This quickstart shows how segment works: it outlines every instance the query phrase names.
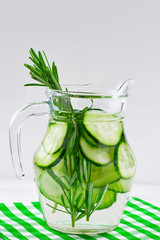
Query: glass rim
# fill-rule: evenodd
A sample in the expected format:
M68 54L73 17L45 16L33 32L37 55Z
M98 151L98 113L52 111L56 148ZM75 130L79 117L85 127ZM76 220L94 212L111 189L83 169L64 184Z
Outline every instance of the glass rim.
M61 96L71 97L78 98L123 98L128 97L128 93L129 85L131 85L132 84L134 80L130 78L126 79L125 80L117 89L113 90L106 91L102 92L94 91L89 91L63 90L58 90L54 89L46 88L46 95ZM62 87L67 87L65 88L72 87L88 87L95 83L93 82L94 83L78 84L62 84Z

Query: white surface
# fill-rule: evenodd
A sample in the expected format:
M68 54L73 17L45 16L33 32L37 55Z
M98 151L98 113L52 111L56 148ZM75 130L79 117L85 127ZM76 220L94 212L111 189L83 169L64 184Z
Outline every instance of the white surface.
M16 179L12 180L4 179L0 179L0 202L11 202L32 201L38 201L36 186L33 180L18 180ZM130 196L138 197L155 205L159 207L160 207L160 185L153 185L137 184L133 184L132 190Z
M135 182L140 183L147 183L160 184L160 177L159 173L160 165L159 143L160 129L160 24L160 13L159 15L160 4L160 0L136 0L132 1L122 0L67 0L33 0L24 1L18 0L8 0L0 2L0 107L1 111L0 124L0 135L1 157L0 177L7 178L15 178L11 164L8 140L8 128L11 117L16 110L23 105L32 101L44 99L44 90L35 88L24 88L22 84L31 82L28 72L23 66L24 63L28 63L28 51L30 47L40 50L45 50L50 61L55 60L58 66L61 82L72 82L82 81L89 82L97 80L105 79L109 76L126 76L136 79L131 92L131 97L128 103L128 116L126 120L126 131L129 142L133 149L137 158L137 170ZM31 179L33 174L32 171L32 157L36 147L42 138L46 127L46 120L40 120L36 119L26 124L22 133L24 166L26 171L26 177Z

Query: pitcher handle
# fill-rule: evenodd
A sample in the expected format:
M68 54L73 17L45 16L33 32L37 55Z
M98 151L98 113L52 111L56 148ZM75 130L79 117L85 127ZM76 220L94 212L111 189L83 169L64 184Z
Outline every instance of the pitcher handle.
M40 116L49 115L49 111L46 110L46 105L48 105L48 102L46 101L44 102L40 102L28 104L24 106L18 110L16 112L13 116L11 120L11 122L9 130L9 140L11 156L14 169L16 176L18 179L22 179L25 175L23 170L21 152L21 130L24 123L30 118L36 116ZM44 109L41 108L43 107Z

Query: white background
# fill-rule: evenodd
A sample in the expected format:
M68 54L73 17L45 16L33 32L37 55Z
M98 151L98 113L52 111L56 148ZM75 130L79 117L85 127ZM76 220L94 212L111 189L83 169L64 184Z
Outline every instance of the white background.
M149 183L160 184L160 107L160 0L61 0L35 0L21 1L23 0L5 1L0 0L0 5L0 146L1 152L0 163L1 161L0 174L0 178L15 178L12 165L9 151L8 134L9 123L14 112L23 105L33 101L44 100L44 90L36 88L26 88L22 85L29 83L30 79L28 72L22 64L29 62L28 57L28 52L31 46L36 50L45 50L50 61L55 60L59 70L61 82L93 81L107 78L109 76L132 77L135 81L130 93L130 98L128 102L127 115L125 122L127 136L130 144L136 156L137 162L137 171L135 179L135 183ZM32 165L32 156L45 131L47 120L46 118L30 120L24 127L23 131L22 144L24 168L26 173L26 178L33 178Z

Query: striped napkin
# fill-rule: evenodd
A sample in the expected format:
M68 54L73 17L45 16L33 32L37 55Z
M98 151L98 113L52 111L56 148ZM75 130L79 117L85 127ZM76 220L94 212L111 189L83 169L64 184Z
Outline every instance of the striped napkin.
M156 240L160 239L160 208L157 207L145 201L135 197L131 198L130 197L120 223L118 227L110 233L97 234L92 236L86 235L74 235L62 233L52 229L47 226L43 218L42 213L39 202L21 203L21 202L9 204L0 203L0 239L9 240L18 240L16 239L25 240L31 239L34 240L49 240L53 239L55 240L66 239L70 240L83 239L104 240L108 239L113 240L121 239L125 240L132 239L139 239L143 240L152 239Z

